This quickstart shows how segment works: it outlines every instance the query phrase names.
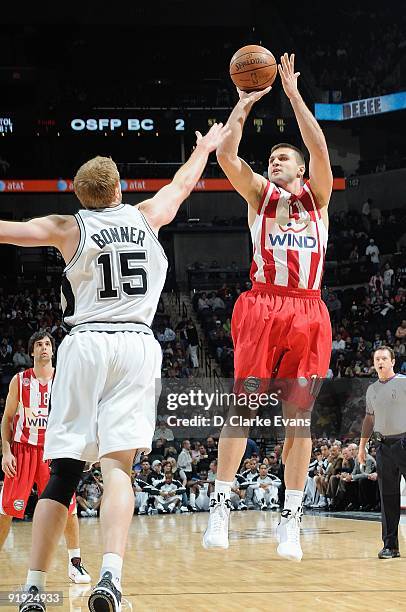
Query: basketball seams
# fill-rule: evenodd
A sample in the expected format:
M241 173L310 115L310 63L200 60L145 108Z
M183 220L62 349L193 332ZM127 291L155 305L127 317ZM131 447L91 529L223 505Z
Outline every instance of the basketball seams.
M267 55L273 58L274 58L273 54L269 51L263 50L265 51L252 51L246 52L234 58L234 55L230 62L230 65L235 62L240 58L244 57L246 55L256 54L261 55Z
M246 70L234 72L230 72L230 76L241 75L248 72L253 72L274 66L278 65L276 63L276 62L272 64L265 64L260 66L256 68L250 68Z

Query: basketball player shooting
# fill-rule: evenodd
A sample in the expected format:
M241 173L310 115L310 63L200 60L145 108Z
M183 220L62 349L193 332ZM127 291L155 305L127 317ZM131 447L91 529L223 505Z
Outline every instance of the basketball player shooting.
M311 452L310 429L294 425L309 416L314 400L310 391L311 379L324 377L327 373L331 351L331 327L327 308L319 295L328 235L328 206L333 182L327 146L322 130L300 95L297 84L299 74L294 67L294 56L285 53L278 68L284 91L290 101L304 142L310 154L309 180L303 183L305 164L302 152L291 144L281 143L272 147L268 164L269 181L255 172L237 155L244 124L254 103L268 93L271 88L251 93L238 92L240 97L227 122L231 132L217 151L218 162L234 187L247 202L249 224L253 246L253 259L250 275L253 288L239 297L233 310L232 327L236 388L240 382L247 392L256 384L258 392L263 391L271 378L281 379L284 416L293 424L286 429L282 460L285 467L286 498L277 532L279 556L289 559L301 561L300 526L303 490ZM218 474L211 503L208 527L203 537L203 544L206 548L217 547L227 548L231 485L246 447L247 429L233 435L227 426L222 432L219 443ZM298 378L304 380L306 387L300 387Z
M25 222L0 222L0 241L21 246L53 246L60 251L66 263L62 283L62 302L65 324L71 329L58 350L58 364L52 390L52 403L45 440L44 459L52 459L51 477L34 512L31 558L25 589L34 594L44 589L48 569L65 524L70 500L77 486L86 461L93 462L100 460L103 477L104 491L100 514L103 554L99 582L91 593L88 606L92 612L117 611L121 608L121 573L128 531L135 507L130 473L136 451L150 452L155 428L155 383L161 373L161 349L150 328L166 277L167 259L157 238L158 230L174 218L181 204L189 195L202 174L209 156L229 133L229 128L215 123L204 137L198 131L195 150L169 183L151 198L134 207L122 203L120 177L115 163L109 158L97 157L85 163L78 171L74 180L74 190L84 208L75 215L53 215ZM21 605L20 612L45 610L44 603L30 601Z
M15 375L10 383L1 425L2 455L2 468L5 475L3 488L0 493L0 551L9 533L13 517L24 519L26 505L34 484L40 497L50 478L49 464L43 460L43 449L49 409L49 402L55 369L51 364L55 347L55 340L49 333L41 331L33 334L28 342L28 351L33 358L34 366ZM68 552L68 576L74 582L80 584L90 583L91 579L81 561L79 538L79 526L76 508L76 498L74 494L70 504L64 533Z

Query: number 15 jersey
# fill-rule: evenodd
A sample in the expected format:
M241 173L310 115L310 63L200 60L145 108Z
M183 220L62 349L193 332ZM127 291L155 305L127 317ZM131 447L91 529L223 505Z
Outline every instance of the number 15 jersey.
M75 254L64 270L62 282L62 305L64 322L70 327L85 323L124 323L131 322L151 325L165 281L168 264L163 248L141 212L135 206L120 204L115 207L89 210L84 209L75 214L80 231L80 241Z

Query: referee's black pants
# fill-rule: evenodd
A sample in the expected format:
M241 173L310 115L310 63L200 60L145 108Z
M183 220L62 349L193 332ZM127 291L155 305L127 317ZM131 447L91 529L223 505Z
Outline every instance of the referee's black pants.
M399 550L398 533L398 529L400 518L400 481L402 475L406 477L406 450L402 446L401 439L394 441L384 442L377 444L376 462L377 466L378 481L381 499L382 533L382 537L385 548L395 549Z

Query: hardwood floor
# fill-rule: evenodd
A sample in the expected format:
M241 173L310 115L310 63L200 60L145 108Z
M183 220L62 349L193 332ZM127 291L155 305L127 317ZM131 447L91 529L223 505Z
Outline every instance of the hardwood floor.
M133 517L123 573L124 598L123 609L141 612L202 611L288 612L322 610L327 612L373 609L383 612L397 612L406 608L406 547L405 558L383 561L376 558L381 545L379 522L354 520L310 515L303 516L302 542L304 557L301 563L286 562L277 556L273 531L279 519L279 512L254 512L232 513L230 548L226 551L219 550L207 551L201 547L201 536L207 521L207 514ZM14 522L0 557L0 591L6 592L24 585L31 537L31 523ZM67 577L67 552L62 541L47 583L47 591L62 590L64 594L63 606L54 609L76 612L87 610L87 596L91 588L70 584ZM97 579L101 557L99 519L88 518L80 520L82 558L95 583ZM406 532L406 525L401 524L401 550ZM17 609L6 605L3 610Z

